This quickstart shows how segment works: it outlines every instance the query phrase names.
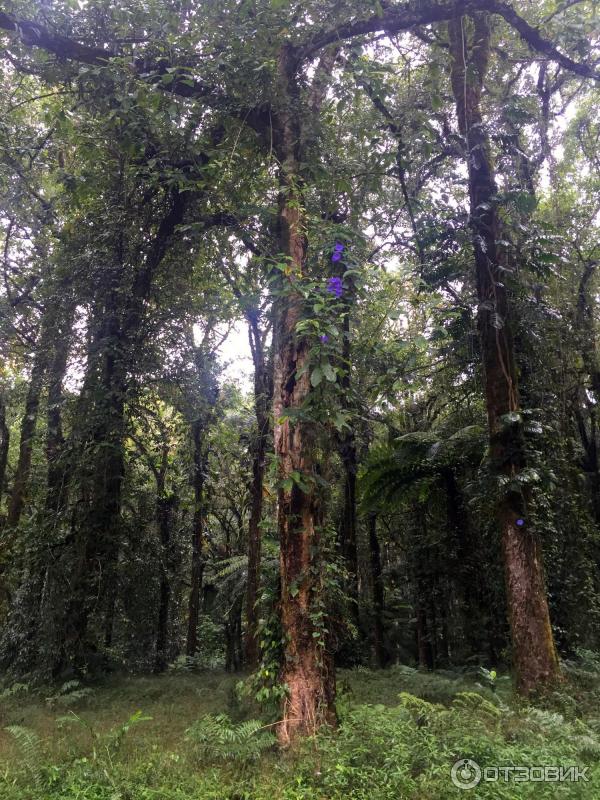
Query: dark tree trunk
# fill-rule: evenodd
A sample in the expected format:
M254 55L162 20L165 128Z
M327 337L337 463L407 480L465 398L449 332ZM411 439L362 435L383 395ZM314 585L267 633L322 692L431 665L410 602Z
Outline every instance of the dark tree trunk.
M257 605L260 580L261 558L261 530L260 525L262 517L265 462L267 445L270 429L269 408L272 401L272 387L265 360L263 335L259 328L257 314L247 314L249 327L249 337L254 366L254 402L257 428L253 456L250 517L248 528L248 571L246 595L246 615L245 660L248 667L253 668L257 665L259 652L257 635L258 617Z
M463 494L452 469L448 468L443 470L441 475L446 497L447 520L455 539L455 567L453 571L455 591L461 607L464 637L469 649L469 656L484 651L486 640L482 640L482 635L488 633L484 625L484 605L482 600L480 567Z
M46 438L47 476L46 511L51 515L56 515L63 509L66 503L69 473L64 458L64 439L62 421L62 407L64 403L63 384L71 341L74 307L70 306L62 327L55 332L54 354L48 370L47 437Z
M10 668L17 674L24 674L32 670L36 664L44 622L41 615L42 596L46 573L51 569L54 556L53 534L57 526L57 514L62 504L64 479L59 474L57 463L61 455L64 442L62 432L62 383L65 375L72 323L73 305L67 307L61 322L53 331L54 341L48 344L50 356L48 370L47 430L46 449L48 464L48 482L46 500L47 529L41 539L35 539L27 549L22 580L14 600L10 623L7 627L12 629L14 646L10 657Z
M376 663L381 669L387 665L388 657L385 647L383 618L384 606L384 585L382 569L380 547L377 535L377 515L373 513L368 516L370 559L373 590L373 640Z
M156 271L168 250L169 244L177 226L182 221L189 197L172 188L163 198L164 213L156 229L149 228L148 245L132 277L127 268L126 250L131 244L126 229L115 229L113 262L105 271L102 290L96 307L88 357L88 366L81 397L78 419L73 439L79 462L76 467L85 469L80 502L81 511L74 523L59 580L64 580L68 569L69 595L59 615L61 619L57 635L58 651L52 670L55 675L67 669L85 667L88 622L93 612L105 611L105 633L110 641L117 579L122 486L125 472L125 400L130 386L129 373L143 344L143 324L146 313L146 303ZM126 214L130 211L122 173L115 191L115 200ZM49 588L48 597L55 596L55 592Z
M155 674L165 670L167 666L168 633L171 593L171 587L169 570L170 558L172 517L176 499L172 496L164 496L164 486L158 488L157 507L157 518L159 531L161 560L160 567L159 602L156 642Z
M69 586L69 594L64 603L57 632L57 654L50 670L54 676L85 667L87 656L86 638L89 619L93 611L103 610L105 637L110 639L111 607L116 592L115 573L118 549L118 528L121 509L121 492L124 473L124 409L126 388L124 342L120 322L119 282L121 278L121 266L116 266L110 271L108 291L96 310L95 325L88 355L88 367L80 399L73 439L73 455L80 460L72 465L80 471L82 494L71 532L59 553L60 568L54 571L53 578ZM48 597L56 593L49 587Z
M349 594L351 601L351 613L356 624L359 618L359 572L357 538L356 497L357 465L357 455L354 436L354 432L350 431L343 436L340 442L340 451L344 474L344 491L342 513L339 536L342 554L349 574Z
M191 584L188 609L188 624L186 646L186 654L191 657L195 656L198 648L198 629L204 565L204 528L205 522L204 489L207 465L205 437L205 425L203 420L195 420L192 424L193 456L194 467L193 472L194 509L192 539Z
M236 598L228 612L225 627L226 651L226 670L229 672L237 672L241 668L242 650L241 632L242 628L242 597Z
M577 339L583 362L596 403L600 402L600 362L597 349L597 334L595 320L595 303L593 291L590 285L595 274L597 263L593 261L585 263L579 286L575 317L575 324ZM585 453L583 467L588 479L593 516L596 522L600 523L600 463L596 414L596 405L589 402L584 386L581 386L576 399L575 414L582 445Z
M10 440L10 431L6 419L6 406L3 395L0 392L0 505L5 487L6 473ZM0 528L3 522L0 517Z
M357 538L356 489L358 461L354 428L343 430L339 437L339 450L344 472L344 489L342 513L339 535L342 554L349 574L349 593L352 603L351 611L357 626L359 621L359 571ZM345 294L345 307L343 316L342 373L341 385L342 391L342 402L350 409L351 373L350 369L351 353L351 332L350 315L352 302L354 295L354 288L351 281L347 281L347 288Z
M479 309L478 322L482 351L486 402L490 435L490 456L492 470L499 476L515 479L525 464L522 430L519 420L519 401L505 272L506 258L500 250L501 224L497 209L497 193L488 136L480 109L481 92L488 63L490 42L489 20L487 14L474 12L470 17L457 17L449 23L451 61L451 79L460 131L465 140L467 151L471 219ZM498 505L497 518L501 532L514 666L518 691L526 694L555 682L559 676L558 661L553 639L544 582L541 549L538 536L527 521L527 506L530 499L526 492L505 492ZM468 27L472 27L472 42L466 34Z
M429 631L425 606L419 590L416 607L416 633L419 669L432 670L434 667L434 662L430 631Z
M7 520L7 526L12 529L18 525L26 500L30 472L34 438L37 424L40 398L44 382L48 358L47 349L49 342L45 331L43 331L35 355L21 423L19 453L8 509Z

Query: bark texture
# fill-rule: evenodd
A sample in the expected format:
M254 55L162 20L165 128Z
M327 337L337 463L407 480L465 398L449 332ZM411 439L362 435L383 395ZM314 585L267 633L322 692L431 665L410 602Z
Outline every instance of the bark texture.
M259 650L257 634L258 618L257 605L260 581L261 551L261 524L263 505L263 494L266 452L270 429L270 419L269 408L272 401L272 382L268 373L264 348L264 334L260 329L258 321L258 312L248 312L247 317L249 328L249 338L254 367L254 403L257 429L255 437L252 470L251 501L250 515L248 527L248 570L246 594L246 621L247 625L244 645L246 666L254 668L258 662Z
M192 424L192 432L194 459L193 471L194 509L192 537L192 552L190 581L191 585L188 606L188 626L186 642L186 654L192 658L198 650L198 631L204 564L204 529L205 521L204 486L206 477L207 461L205 438L205 426L203 420L197 419Z
M295 52L288 46L280 51L279 70L282 107L277 118L277 148L281 166L279 209L280 251L288 266L276 302L274 357L274 443L279 473L278 508L278 529L280 541L281 617L285 640L282 680L289 688L278 733L282 744L288 744L298 736L314 733L322 723L334 721L333 705L335 686L333 665L326 651L323 610L320 603L320 533L321 511L315 483L315 427L311 420L297 414L310 398L309 341L295 332L303 310L303 297L294 285L301 277L305 268L306 242L300 167L300 144L302 137ZM302 487L293 478L301 475Z
M381 552L377 534L377 517L375 513L371 513L368 518L369 542L370 557L373 592L373 642L376 664L381 668L386 666L388 658L385 646L383 616L385 600L383 574L381 559Z
M26 397L24 413L21 421L20 434L19 454L8 508L7 525L11 529L17 526L25 505L29 480L34 439L37 423L40 400L44 382L47 365L47 350L48 342L46 333L41 335L37 351L35 355L29 384Z
M478 326L481 343L485 394L489 426L491 467L499 477L514 479L526 464L519 414L519 400L506 279L507 260L501 246L501 223L497 207L497 193L488 132L481 111L481 92L489 60L490 34L488 14L473 12L470 17L457 16L449 22L451 65L451 80L460 132L465 141L469 183L470 207L478 301ZM525 695L543 688L558 679L558 661L551 628L545 586L540 542L537 533L527 524L528 493L504 490L498 505L497 518L501 533L512 645L512 655L518 690Z
M5 486L6 474L6 470L8 459L8 455L10 440L10 431L6 419L6 404L0 391L0 502L1 502ZM0 520L0 527L3 521Z

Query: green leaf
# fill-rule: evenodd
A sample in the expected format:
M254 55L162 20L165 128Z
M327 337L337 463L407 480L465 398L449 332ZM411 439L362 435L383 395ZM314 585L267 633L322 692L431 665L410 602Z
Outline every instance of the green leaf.
M329 362L322 363L322 371L326 378L330 382L335 382L336 378L336 371Z
M317 387L322 381L323 377L323 372L320 367L316 367L311 373L310 382L313 387Z

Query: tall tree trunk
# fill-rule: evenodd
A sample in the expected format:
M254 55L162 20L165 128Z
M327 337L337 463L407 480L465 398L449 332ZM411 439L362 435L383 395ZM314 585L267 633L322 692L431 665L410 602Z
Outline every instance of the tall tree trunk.
M155 674L164 671L167 665L168 635L171 589L169 570L171 542L171 530L173 513L175 502L175 496L164 496L164 485L161 490L160 486L157 495L157 517L160 540L161 555L159 593L159 603L156 640Z
M522 430L519 420L519 402L513 343L510 326L504 257L498 244L501 237L501 224L497 208L497 194L488 134L480 110L481 92L489 58L490 36L488 15L474 11L470 18L460 16L450 21L451 80L460 131L465 141L467 152L471 218L478 299L478 325L481 341L486 402L489 426L491 467L498 476L515 480L525 464ZM497 517L501 533L514 666L518 690L525 695L550 684L558 678L558 661L551 628L544 580L540 540L527 519L527 506L530 499L527 492L505 491L498 504ZM471 26L472 38L466 35Z
M584 452L583 465L588 481L590 492L592 509L596 523L600 522L600 459L596 418L596 403L600 401L600 360L598 356L594 293L590 285L595 274L597 263L593 261L586 261L584 266L578 289L578 296L574 318L575 329L585 371L588 375L590 386L596 402L589 402L586 389L583 385L578 390L574 405L574 412ZM589 426L586 422L584 409L587 413Z
M380 547L377 535L377 517L376 513L371 513L368 518L370 561L371 565L373 600L373 640L376 663L381 668L385 667L388 657L385 647L383 617L384 605L384 586Z
M62 421L62 407L64 402L63 383L65 376L70 345L74 311L74 306L70 304L61 327L55 331L55 343L53 356L48 369L48 387L46 448L47 464L47 476L46 511L55 516L64 507L67 493L69 472L64 461L64 439Z
M339 451L343 467L344 480L343 493L343 503L339 534L341 550L349 576L348 593L352 602L351 612L358 627L359 621L359 573L357 531L357 496L356 491L358 463L355 432L353 427L345 430L339 434ZM342 401L345 407L351 411L350 393L351 387L351 309L355 292L353 282L348 279L344 299L342 357L341 369L343 370L341 379ZM342 259L339 263L342 275L346 268Z
M279 474L278 505L278 530L280 543L281 617L285 643L281 679L288 689L278 733L281 743L287 744L300 735L313 733L322 723L334 721L335 676L332 661L326 649L320 582L320 535L321 513L315 478L315 425L309 419L292 416L305 406L311 395L308 340L295 331L303 311L303 298L296 286L305 268L306 242L305 230L306 222L301 193L300 157L299 146L301 140L300 107L294 50L289 45L281 48L278 65L283 106L277 118L277 145L281 168L279 206L280 252L288 267L280 292L275 299L274 360L274 442Z
M21 421L19 453L8 509L7 520L7 526L12 529L18 525L25 504L30 472L33 444L37 423L40 399L45 377L48 359L47 349L49 345L48 336L48 330L44 324L43 328L35 355L25 403L24 413Z
M434 669L434 662L433 651L430 632L428 626L424 602L421 596L421 590L419 586L416 607L416 631L418 658L419 669L430 670Z
M205 421L197 418L192 424L193 454L193 473L194 509L192 539L191 581L188 610L188 624L186 644L186 654L191 657L195 656L198 648L198 629L204 565L204 528L205 522L204 489L207 465L205 437Z
M5 486L6 474L6 469L8 461L8 456L10 440L10 431L6 419L6 404L2 393L0 390L0 506ZM0 528L3 523L0 516Z
M482 633L486 633L484 622L484 608L480 580L480 565L463 494L452 469L448 467L442 470L441 474L446 498L446 518L455 540L455 565L453 571L453 585L461 607L463 632L470 656L484 651L486 642L482 642Z
M241 638L242 602L242 596L238 596L233 602L227 613L225 628L226 650L226 670L229 672L237 672L241 666L241 657L242 653Z
M111 269L105 298L97 306L88 356L88 366L80 398L76 426L73 432L74 453L78 460L74 465L82 474L82 493L79 512L73 521L71 533L64 543L60 557L61 565L53 580L68 581L70 590L60 613L49 611L58 621L55 657L50 669L54 676L85 667L88 620L93 611L103 609L106 619L110 619L110 608L116 588L113 584L118 550L118 528L121 509L121 494L124 471L125 396L127 385L123 334L120 323L121 310L119 288L122 267L118 264ZM53 587L48 587L48 597L57 597Z
M246 615L245 660L248 667L253 668L257 665L259 652L257 635L258 617L257 605L260 580L261 556L261 530L260 525L262 517L265 463L267 444L270 430L269 407L272 400L272 389L265 359L263 335L259 327L257 314L247 314L249 329L249 337L254 366L254 403L257 428L253 456L250 515L248 529L248 571L246 595Z

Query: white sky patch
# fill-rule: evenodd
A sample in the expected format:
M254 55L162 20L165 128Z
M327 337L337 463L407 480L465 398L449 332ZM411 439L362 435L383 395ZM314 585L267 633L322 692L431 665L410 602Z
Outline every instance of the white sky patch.
M244 392L250 392L252 388L254 368L248 338L247 328L244 322L238 320L230 329L227 336L218 348L219 360L223 367L223 379L236 382ZM203 336L199 325L194 325L194 337L197 345ZM227 325L223 324L218 327L219 334L223 335L227 329Z
M242 322L237 322L232 328L229 334L219 349L220 360L224 367L223 375L225 379L236 381L244 392L250 392L252 387L254 370L246 325Z

